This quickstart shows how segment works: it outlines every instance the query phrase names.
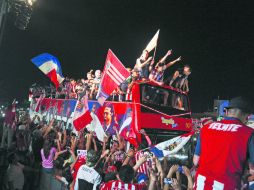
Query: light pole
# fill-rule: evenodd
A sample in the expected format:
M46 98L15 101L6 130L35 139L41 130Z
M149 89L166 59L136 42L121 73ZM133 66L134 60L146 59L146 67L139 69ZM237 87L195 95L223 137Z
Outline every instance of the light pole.
M7 19L8 5L7 0L0 0L0 47L1 45L1 44L3 37L5 27L6 19Z

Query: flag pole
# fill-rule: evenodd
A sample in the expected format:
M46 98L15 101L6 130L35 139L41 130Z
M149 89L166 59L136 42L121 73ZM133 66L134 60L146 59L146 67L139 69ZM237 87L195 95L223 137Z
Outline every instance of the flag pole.
M156 44L153 56L152 61L154 61L155 56L157 48L157 46Z

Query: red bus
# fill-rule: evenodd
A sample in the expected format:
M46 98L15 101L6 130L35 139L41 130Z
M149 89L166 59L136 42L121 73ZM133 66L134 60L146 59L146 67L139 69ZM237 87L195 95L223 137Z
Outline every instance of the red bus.
M90 112L94 108L95 108L94 112L100 121L102 126L106 129L107 117L105 117L106 106L111 110L111 118L107 118L114 123L121 129L127 117L131 117L133 123L128 127L133 129L137 135L139 143L141 140L141 135L137 132L141 129L144 129L150 137L154 144L191 131L192 127L191 113L189 99L187 93L181 91L169 86L160 86L150 82L136 82L132 89L132 101L106 101L104 105L100 106L96 100L89 100L88 104ZM38 114L42 117L45 117L47 121L52 117L65 122L65 126L72 128L72 120L74 109L76 104L76 100L68 99L45 98L41 100L39 113L35 113L36 99L31 105L30 113L32 118L32 114ZM130 109L133 113L130 114Z

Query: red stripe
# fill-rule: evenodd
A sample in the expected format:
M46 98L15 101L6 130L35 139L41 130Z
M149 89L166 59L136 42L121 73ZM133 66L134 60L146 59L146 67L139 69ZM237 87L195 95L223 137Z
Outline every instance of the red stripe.
M57 77L56 70L55 69L51 70L48 74L47 72L47 75L54 84L57 89L59 87L59 83L57 79Z
M74 120L73 121L74 126L77 131L79 131L84 128L87 124L91 123L92 119L93 120L91 116L89 111L86 111L85 113L76 119Z

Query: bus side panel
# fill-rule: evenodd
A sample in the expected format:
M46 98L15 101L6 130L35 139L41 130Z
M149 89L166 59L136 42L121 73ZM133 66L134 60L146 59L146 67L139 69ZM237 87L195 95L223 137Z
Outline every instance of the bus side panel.
M141 117L140 122L141 124L141 128L160 129L172 130L183 131L191 131L192 129L192 120L187 118L173 117L166 116L159 114L145 113L141 113Z

